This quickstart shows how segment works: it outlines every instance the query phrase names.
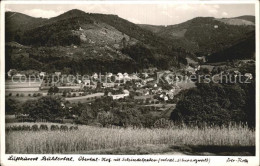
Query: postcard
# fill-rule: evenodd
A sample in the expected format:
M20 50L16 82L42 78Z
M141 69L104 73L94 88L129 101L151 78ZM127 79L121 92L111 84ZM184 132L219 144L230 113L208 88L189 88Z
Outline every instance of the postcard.
M221 165L235 166L242 165L255 166L259 165L259 2L254 0L246 1L20 1L1 1L1 89L1 166L74 165L150 165Z

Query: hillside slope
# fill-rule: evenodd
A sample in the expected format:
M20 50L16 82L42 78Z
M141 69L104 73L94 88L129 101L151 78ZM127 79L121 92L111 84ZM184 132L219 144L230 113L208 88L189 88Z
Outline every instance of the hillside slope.
M151 31L157 34L158 36L172 40L174 42L178 41L180 47L184 48L189 51L194 53L198 56L207 55L215 53L219 51L230 47L234 44L247 38L249 33L255 31L254 20L254 16L240 16L242 17L217 19L212 17L199 17L192 19L180 24L167 26L168 27L160 26L156 26L142 25L138 25L143 28Z
M248 35L250 36L245 39L239 42L228 48L215 53L208 57L209 62L219 62L228 60L239 59L255 59L255 33L250 33Z
M180 62L185 64L185 58L186 54L185 50L175 50L170 41L162 39L151 32L143 29L136 25L115 15L109 15L88 13L78 10L72 10L55 17L48 19L34 19L25 15L17 15L24 18L24 20L28 18L33 25L16 30L9 31L6 35L10 32L10 38L7 38L7 42L14 41L23 45L31 46L31 49L23 50L31 56L27 58L36 61L39 65L41 70L63 70L66 66L63 64L67 64L72 60L80 66L76 67L69 67L71 72L75 72L80 71L81 73L85 72L102 71L127 71L131 72L153 66L161 68L167 68L170 66L180 65ZM23 60L16 57L21 57L19 52L9 45L6 48L11 61ZM11 17L12 21L9 16L6 20L6 26L12 26L11 23L21 27L24 24ZM26 66L18 65L18 68L24 70L31 66ZM17 67L13 61L9 67ZM135 48L140 48L139 52L136 52ZM83 62L91 66L85 67ZM8 15L12 14L9 11ZM13 17L16 17L16 13ZM48 58L53 60L48 60Z

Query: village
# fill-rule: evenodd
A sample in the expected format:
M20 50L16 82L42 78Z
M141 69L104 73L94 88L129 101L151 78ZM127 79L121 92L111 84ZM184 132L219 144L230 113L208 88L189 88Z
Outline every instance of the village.
M99 73L94 73L91 75L66 75L59 71L54 73L38 72L30 72L38 75L33 77L39 79L34 79L28 80L29 74L11 69L8 73L9 78L6 82L6 97L12 97L23 102L32 99L36 99L42 96L53 95L61 96L67 101L71 103L91 103L96 99L108 96L115 100L123 100L127 99L139 104L143 104L151 106L168 108L174 106L176 103L175 96L183 90L195 87L198 80L191 76L202 75L207 75L219 80L221 74L236 76L241 75L249 80L253 79L252 73L242 73L235 68L248 63L255 63L250 60L248 61L244 60L242 61L238 61L229 66L225 65L213 66L204 63L206 62L192 64L191 63L182 69L162 70L158 70L157 68L153 67L146 69L139 73L112 73L108 72L103 74Z

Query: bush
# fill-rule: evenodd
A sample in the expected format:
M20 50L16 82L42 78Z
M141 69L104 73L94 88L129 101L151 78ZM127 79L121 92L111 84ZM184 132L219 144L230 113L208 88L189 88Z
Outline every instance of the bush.
M32 128L28 125L23 125L21 129L21 130L26 131L30 131L31 129Z
M78 126L70 126L69 130L78 130Z
M75 94L74 92L72 97L76 97L76 92Z
M37 97L37 94L35 93L34 92L33 97Z
M64 125L61 125L60 128L61 131L68 131L68 126Z
M9 93L8 96L12 96L12 93Z
M23 92L20 96L23 97L24 97L24 96Z
M154 123L154 127L157 128L170 128L174 126L172 121L162 118L158 120Z
M39 130L38 125L37 126L36 124L32 126L32 130L34 131L38 131Z
M59 130L59 126L57 125L51 125L51 131L54 131Z
M31 97L31 94L28 94L29 97Z
M44 124L40 125L40 130L46 130L47 131L48 130L48 126L46 125L42 125Z
M42 96L42 94L40 93L38 93L37 96Z
M16 96L19 97L19 94L17 92Z

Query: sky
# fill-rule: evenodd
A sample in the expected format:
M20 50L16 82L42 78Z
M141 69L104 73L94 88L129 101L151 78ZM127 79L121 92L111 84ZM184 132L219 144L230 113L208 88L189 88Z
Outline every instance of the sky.
M244 15L255 15L255 9L254 4L65 4L67 5L61 4L7 4L5 9L8 11L18 12L29 15L34 17L38 17L49 18L57 16L63 13L72 9L77 9L82 10L86 12L92 13L113 14L117 15L122 18L126 19L134 23L140 24L163 25L171 25L181 23L191 19L195 17L206 17L227 18L239 16Z

